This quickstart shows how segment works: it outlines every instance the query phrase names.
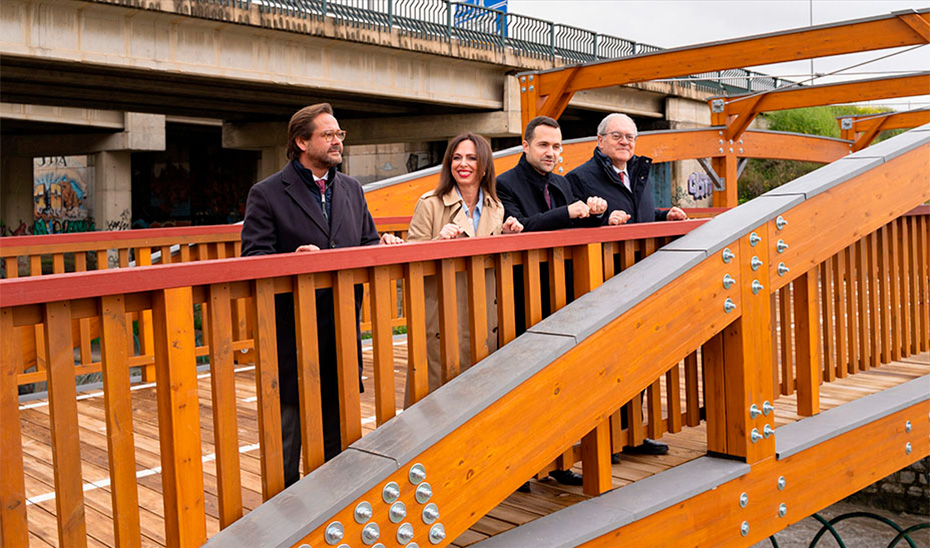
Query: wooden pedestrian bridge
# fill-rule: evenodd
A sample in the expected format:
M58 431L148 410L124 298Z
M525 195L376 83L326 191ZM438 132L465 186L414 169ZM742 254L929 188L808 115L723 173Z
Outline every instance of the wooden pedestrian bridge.
M693 211L692 220L238 259L238 227L203 227L6 238L0 241L5 277L0 283L0 521L3 546L163 546L388 547L749 546L930 454L930 171L930 125L918 115L905 124L915 129L852 153L855 141L738 128L758 111L842 100L853 88L806 86L787 99L727 98L711 128L642 133L636 151L660 162L704 158L724 188L715 193L716 210ZM734 41L742 52L761 39L768 59L836 54L825 46L870 49L930 41L930 12L924 10ZM636 66L669 66L661 77L721 68L673 63L681 54L722 68L747 61L718 49L727 42L529 75L523 114L560 113L576 80L613 85L586 72L599 65L630 79ZM294 293L303 436L302 480L284 490L275 341L275 293ZM314 290L334 289L343 454L323 463ZM745 158L804 160L827 165L735 208L737 166ZM368 186L367 197L381 230L403 231L415 197L436 184L434 171ZM458 356L456 273L465 272L470 333L488 333L485 271L494 270L500 349L493 353L471 336L476 365L467 369ZM429 394L426 366L425 279L437 279L444 386ZM930 87L927 73L860 85L875 97L904 95ZM354 286L363 284L364 393L356 382ZM663 439L672 449L660 457L624 455L612 465L611 454L646 437ZM593 138L567 142L561 164L566 172L590 157ZM572 468L585 476L582 487L561 486L545 478L554 468ZM498 172L516 163L518 150L497 153ZM876 40L826 40L839 29ZM778 45L781 39L814 46L809 53ZM76 376L99 373L97 385L77 385ZM523 285L524 309L515 311L514 288ZM543 318L543 292L556 311ZM414 403L402 412L406 385ZM528 328L517 334L518 313ZM515 491L530 478L530 493Z

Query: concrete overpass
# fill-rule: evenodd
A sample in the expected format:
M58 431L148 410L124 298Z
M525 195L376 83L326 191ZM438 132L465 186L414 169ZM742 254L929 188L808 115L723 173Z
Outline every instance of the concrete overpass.
M208 2L197 0L4 0L0 12L0 97L2 101L3 219L30 218L32 206L31 157L88 154L98 169L93 210L99 227L112 223L125 211L132 211L132 153L143 151L172 153L208 141L227 155L219 163L230 163L229 148L256 151L245 157L255 171L244 175L251 181L276 171L284 162L286 120L300 107L322 100L332 103L349 136L343 169L366 183L435 164L448 138L468 128L492 138L496 149L516 144L521 133L517 71L548 68L604 55L628 54L649 47L520 16L486 11L459 25L451 26L454 4L438 1L415 13L413 4L398 0L391 4L393 12L360 10L332 1L327 14L304 8L282 9L267 1ZM604 112L623 111L637 118L644 129L684 128L709 124L705 98L721 89L665 81L577 93L562 119L566 138L589 135ZM488 17L506 17L507 31L498 38L480 25ZM205 132L187 138L193 127ZM548 54L543 40L551 37ZM158 157L155 164L171 163Z

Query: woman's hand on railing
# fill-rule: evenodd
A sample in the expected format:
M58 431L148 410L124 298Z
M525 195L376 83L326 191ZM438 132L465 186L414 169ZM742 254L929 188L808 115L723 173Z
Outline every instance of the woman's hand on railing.
M389 232L382 233L380 240L380 245L393 245L404 244L405 242L403 239Z
M522 232L524 228L522 224L514 217L510 215L504 222L502 226L502 232L505 234L513 234Z
M463 233L463 229L460 227L452 223L449 223L441 228L439 235L439 239L453 239L457 237Z

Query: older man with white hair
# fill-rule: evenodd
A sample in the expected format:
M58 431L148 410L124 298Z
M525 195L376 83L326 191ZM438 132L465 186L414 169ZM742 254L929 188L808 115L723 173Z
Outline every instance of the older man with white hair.
M605 117L598 126L596 147L592 158L566 175L576 196L599 196L607 201L607 214L603 216L603 224L616 225L630 223L687 219L687 214L677 206L667 210L654 208L652 184L648 176L653 159L634 155L637 135L636 123L628 116L616 112Z

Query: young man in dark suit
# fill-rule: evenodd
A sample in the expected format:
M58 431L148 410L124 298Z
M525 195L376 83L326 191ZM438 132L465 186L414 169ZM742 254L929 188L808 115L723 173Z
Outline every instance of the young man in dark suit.
M379 237L359 181L337 171L335 167L342 162L343 141L347 133L341 130L330 105L323 103L306 107L294 114L289 124L288 163L281 171L254 185L249 193L241 236L243 256L298 252L315 252L325 249L367 245L404 243L401 239L387 233ZM278 360L285 485L289 486L299 479L298 466L301 446L293 295L289 293L275 296ZM333 293L329 288L316 291L317 327L325 459L329 460L341 452L338 376L337 371ZM360 391L362 366L360 336L357 326L357 343ZM356 288L356 316L360 314L361 290Z

